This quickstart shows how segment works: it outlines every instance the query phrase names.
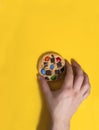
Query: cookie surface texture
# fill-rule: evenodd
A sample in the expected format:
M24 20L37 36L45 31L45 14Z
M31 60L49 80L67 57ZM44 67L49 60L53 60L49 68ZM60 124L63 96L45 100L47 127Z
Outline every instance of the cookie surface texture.
M61 78L64 72L65 68L64 69L65 65L65 61L62 57L62 55L61 57L58 53L52 52L47 52L43 54L39 59L38 64L38 68L39 74L45 78L45 79L49 81L53 81L58 79Z

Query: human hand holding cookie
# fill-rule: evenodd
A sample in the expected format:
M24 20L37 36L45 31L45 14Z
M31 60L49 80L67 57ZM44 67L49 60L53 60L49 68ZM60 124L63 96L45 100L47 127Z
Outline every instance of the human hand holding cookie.
M71 61L71 65L66 59L66 66L65 64L66 69L66 73L63 84L62 83L61 89L60 89L56 91L51 91L49 88L49 86L44 77L43 77L39 75L38 78L41 84L41 87L46 99L48 106L49 111L51 116L51 121L52 125L51 126L51 130L70 130L70 121L72 117L77 110L81 103L89 96L90 92L90 83L89 78L87 74L82 68L76 61L72 59Z

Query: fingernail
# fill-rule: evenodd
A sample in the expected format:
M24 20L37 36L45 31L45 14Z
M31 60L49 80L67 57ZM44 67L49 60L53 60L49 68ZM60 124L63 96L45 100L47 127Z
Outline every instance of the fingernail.
M74 59L71 58L71 64L74 65Z
M72 65L76 66L76 62L75 59L71 58L71 61Z
M67 59L65 59L65 63L68 64L69 63Z
M71 62L75 62L76 61L72 58L71 57Z

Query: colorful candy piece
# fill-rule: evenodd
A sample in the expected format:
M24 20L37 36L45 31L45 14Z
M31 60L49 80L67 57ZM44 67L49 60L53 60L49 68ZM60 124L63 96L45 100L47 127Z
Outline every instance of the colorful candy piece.
M50 57L48 56L46 56L45 59L45 61L49 61Z
M50 66L51 71L52 70L54 69L54 65L52 63Z
M53 58L51 58L51 63L54 63L55 61L55 59Z
M48 76L47 78L46 76L45 79L49 80Z
M45 75L44 74L46 73L45 69L42 69L41 72L41 74Z
M59 70L55 70L55 74L58 74L56 75L60 74L60 71Z
M44 62L44 68L48 66L48 63L46 62Z
M64 68L65 67L61 68L61 72L64 72Z
M55 61L54 55L50 55L52 56L51 61L51 63L54 63Z
M54 59L54 55L50 55L53 57Z
M61 58L59 57L57 57L56 60L57 62L61 62Z
M46 70L46 75L51 75L51 70Z
M52 78L50 79L55 80L56 78L56 76L54 75L50 77Z
M60 62L58 62L57 65L58 68L62 66L62 63Z

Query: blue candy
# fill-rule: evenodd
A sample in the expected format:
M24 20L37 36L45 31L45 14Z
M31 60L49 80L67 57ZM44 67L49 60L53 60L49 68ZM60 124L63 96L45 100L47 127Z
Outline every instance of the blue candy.
M42 69L41 72L43 75L46 73L44 69Z
M50 66L51 71L54 67L54 65L52 63Z

